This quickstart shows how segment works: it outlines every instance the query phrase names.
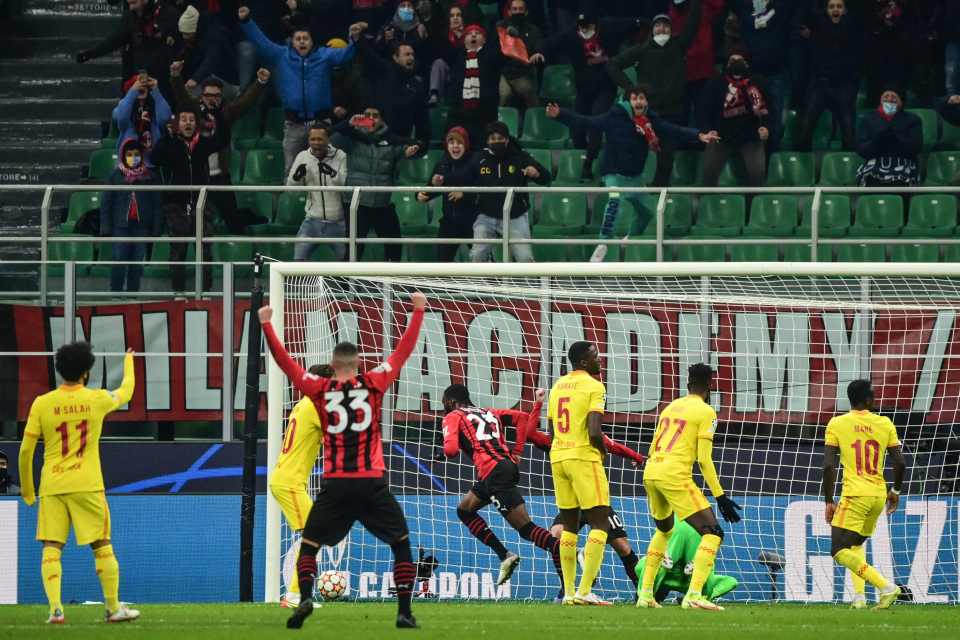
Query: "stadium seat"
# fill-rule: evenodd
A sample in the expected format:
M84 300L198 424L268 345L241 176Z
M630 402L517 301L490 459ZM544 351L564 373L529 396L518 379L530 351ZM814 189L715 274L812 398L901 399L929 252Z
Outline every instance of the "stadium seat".
M73 233L74 227L84 213L94 209L99 209L100 205L100 193L95 191L84 191L72 193L69 201L67 218L62 224L60 228L63 233Z
M833 129L832 114L828 111L824 111L817 123L812 138L812 150L817 151L829 150L833 143L831 138ZM796 111L791 109L785 111L784 124L784 138L780 146L784 149L794 149L800 134L801 120Z
M906 112L916 115L920 118L922 125L923 147L923 151L929 151L935 148L939 140L939 117L935 110L929 109L906 109Z
M741 169L735 169L735 159L732 157L724 166L718 178L717 187L726 188L741 186L740 180L738 172ZM702 174L700 183L703 184Z
M570 249L578 248L567 244L553 244L549 245L533 245L533 249L534 257L537 262L566 262L571 258ZM531 231L532 238L549 239L555 239L570 238L569 230L562 227L555 227L544 225L535 225Z
M281 185L284 180L284 159L282 151L257 149L247 153L245 167L241 183L247 185Z
M64 242L58 242L56 241L48 243L48 261L68 261L91 262L95 259L93 243L86 242L84 237L78 237L78 241ZM64 237L69 234L57 236Z
M100 144L100 149L116 149L118 142L117 138L113 137L106 137L101 139Z
M767 186L776 187L793 187L810 186L815 183L815 162L813 153L787 152L776 152L770 157L767 175Z
M735 235L739 235L741 229L746 221L744 197L739 195L720 194L701 196L696 224L694 226L694 232L698 234L723 235L729 235L730 230L735 230Z
M960 174L960 150L953 151L942 151L930 153L927 158L925 186L949 186L954 184L954 182Z
M837 245L835 254L837 262L884 262L886 258L885 246L882 244L855 244L851 245Z
M850 197L846 195L832 194L824 194L821 198L821 205L818 214L818 236L829 238L837 238L846 236L851 223L851 210ZM812 196L801 196L799 200L800 204L800 224L794 234L798 237L811 237Z
M678 237L688 234L693 224L693 197L685 194L668 195L664 212L664 236L669 237ZM655 219L650 226L655 230Z
M257 147L258 142L261 136L261 124L259 110L252 110L231 125L231 136L234 149L242 151L248 151Z
M398 162L398 180L397 184L400 186L419 186L426 185L432 176L433 168L443 155L443 151L432 150L423 155L411 158L404 158Z
M576 89L574 81L574 71L571 65L555 65L545 66L543 73L540 94L544 102L556 102L563 106L569 106L574 103L576 96Z
M809 244L806 245L798 244L783 245L783 261L788 262L811 262L811 249ZM829 262L833 261L833 252L831 246L819 244L817 250L818 262Z
M117 153L115 149L111 148L109 149L100 149L94 150L91 154L88 167L88 177L92 180L103 182L110 174L117 165L118 159Z
M849 232L852 237L889 237L899 235L904 223L903 201L902 197L894 195L869 195L860 197L857 203L855 214L855 221Z
M947 237L952 236L957 225L957 199L954 195L931 194L917 194L912 197L910 201L909 215L907 223L903 229L903 235L911 237Z
M551 177L553 176L554 172L553 160L551 151L546 149L531 149L527 151L533 158L547 169Z
M429 113L431 128L431 138L432 146L437 146L444 147L444 142L447 131L447 125L449 110L445 107L437 107L430 108Z
M701 151L677 151L674 156L674 162L671 175L671 186L679 187L690 186L697 186L700 173L700 162L703 155Z
M653 183L657 168L657 155L652 152L648 152L647 160L644 165L644 170L642 176L643 184L649 186Z
M268 111L263 134L257 145L258 149L281 149L282 147L284 124L284 113L282 108L278 107L274 107Z
M599 159L595 160L593 164L594 180L587 182L581 182L580 177L583 163L586 158L586 152L574 149L560 151L556 167L556 178L553 183L553 186L600 185L599 164Z
M529 148L562 149L571 147L570 132L566 126L546 116L545 110L541 108L531 108L526 110L523 125L522 144Z
M753 244L745 245L731 244L729 248L730 261L735 262L775 262L779 260L779 248L774 244L762 244L764 245Z
M790 195L758 195L752 200L749 223L744 227L743 232L744 236L761 237L780 237L792 235L797 223L797 198Z
M416 200L416 194L412 192L404 192L400 193L396 193L392 196L391 200L395 207L401 227L420 226L426 226L429 222L429 211L427 205Z
M293 261L294 257L294 244L290 243L284 243L258 242L255 249L259 253L279 261ZM316 257L320 255L319 250L317 250L311 260L323 259ZM332 256L332 252L329 254Z
M306 192L285 192L280 195L278 202L276 217L272 226L275 228L274 235L281 235L286 234L295 235L305 217L305 207L307 196Z
M212 249L213 259L218 262L252 262L253 258L254 248L251 243L225 242L219 242L212 245Z
M415 243L402 245L402 259L406 262L436 262L438 245L434 244L424 244ZM424 224L418 227L415 235L407 230L413 231L413 227L404 226L403 231L403 237L434 238L438 236L439 226ZM404 225L403 219L401 217L401 224ZM422 203L416 203L424 206Z
M947 150L960 151L960 126L955 126L942 119L942 130L940 140L937 146L938 149Z
M543 195L540 207L539 224L552 225L562 227L581 227L586 224L588 207L586 196L581 193L548 193Z
M502 106L498 108L498 117L500 121L504 122L507 126L511 136L519 138L519 112L516 107Z
M890 262L939 262L940 249L939 246L932 244L915 244L901 245L899 244L890 246L889 257Z
M943 256L942 260L945 262L951 262L960 263L960 244L945 244L942 248Z
M274 217L274 199L272 193L263 191L240 191L235 194L238 208L246 208L272 221ZM250 228L254 230L264 225L255 225Z
M690 262L723 262L725 259L725 245L680 245L675 247L675 258L677 261Z
M633 245L624 247L624 261L629 262L652 262L656 261L656 247L645 245ZM670 256L670 247L664 247L664 256Z
M823 155L819 185L841 187L857 185L857 171L862 162L859 155L849 152L830 152Z
M628 235L639 235L636 231L637 213L632 203L621 198L619 213L614 230L614 237L621 238ZM601 194L595 199L593 207L593 222L584 228L583 234L597 236L600 230L607 202L609 198L607 194Z

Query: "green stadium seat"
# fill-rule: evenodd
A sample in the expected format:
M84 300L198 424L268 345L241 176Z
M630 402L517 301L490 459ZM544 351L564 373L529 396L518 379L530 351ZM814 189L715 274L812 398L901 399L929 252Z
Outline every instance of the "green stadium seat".
M935 148L939 140L939 117L935 110L929 109L907 109L906 112L915 114L921 119L923 140L923 151L929 151Z
M519 112L516 107L502 106L498 108L498 119L506 124L510 133L514 137L519 138Z
M833 123L830 111L824 111L817 123L812 138L812 150L817 151L829 150L833 144L832 137ZM791 149L795 147L800 135L801 119L795 110L786 110L784 120L784 138L780 148Z
M745 200L743 196L727 194L715 194L701 197L698 212L697 221L694 227L694 231L699 234L728 235L726 231L735 229L737 236L746 221L745 208Z
M305 209L307 197L307 192L285 192L280 195L278 202L276 217L273 224L283 228L287 232L294 235L306 216Z
M735 262L775 262L779 260L779 250L778 246L769 244L760 245L756 244L745 245L731 244L729 248L730 261Z
M272 221L274 217L274 199L272 193L263 191L240 191L235 194L238 208L247 208L264 217ZM255 230L263 225L256 225L250 228Z
M402 259L406 262L437 262L437 255L438 245L434 244L418 244L406 244L402 246ZM435 225L422 224L417 227L410 226L406 226L401 218L403 237L431 238L437 238L439 227ZM424 206L422 203L416 203Z
M403 192L401 193L396 193L392 196L391 200L395 207L400 223L402 227L417 226L426 226L429 222L429 210L426 204L417 201L415 192Z
M651 186L651 184L654 180L657 168L657 155L652 152L648 152L647 160L644 165L644 170L641 175L644 185Z
M960 126L955 126L942 119L942 130L940 139L937 148L943 150L947 150L960 151Z
M857 171L862 162L862 158L855 153L847 152L830 152L823 155L819 185L824 186L832 186L836 187L857 186Z
M232 184L240 184L241 180L243 167L242 158L240 151L234 149L229 152L229 166L226 168L230 171L231 181Z
M939 262L940 249L939 246L932 244L917 244L899 245L890 246L889 259L892 262Z
M116 149L118 141L116 137L106 137L101 139L100 144L100 149Z
M256 148L261 135L261 128L260 113L256 110L252 110L231 125L231 131L232 145L234 149L242 151L248 151Z
M241 184L248 185L279 185L284 183L284 158L281 150L269 150L259 149L247 152L246 162Z
M903 235L911 237L948 237L952 236L957 225L957 199L954 195L931 194L917 194L910 199L909 217L907 223L903 230Z
M445 137L447 132L447 124L449 112L448 108L436 106L430 109L429 113L431 128L431 141L434 147L438 145L443 149Z
M674 156L674 162L671 175L670 184L675 187L696 186L698 183L700 172L700 166L702 155L702 151L677 151Z
M219 242L212 245L212 252L214 261L223 262L253 262L254 246L250 243L228 242Z
M431 177L433 169L444 153L438 150L432 150L421 156L403 159L398 162L398 186L421 186L427 184Z
M99 182L103 182L110 174L117 165L118 160L117 151L113 148L101 149L94 150L91 154L88 167L88 177Z
M664 212L664 236L669 237L678 237L688 234L693 224L693 215L694 205L692 196L683 194L668 195ZM649 225L655 230L655 220Z
M571 147L570 133L567 127L561 123L546 116L545 109L539 108L531 108L526 110L523 125L522 143L526 148L562 149Z
M65 233L73 233L74 227L84 213L93 209L99 209L101 193L94 191L83 191L72 193L69 202L67 219L61 224L61 231Z
M629 262L656 262L656 247L645 245L633 245L624 247L624 261ZM664 251L665 256L669 256L670 252L670 248L665 246Z
M66 242L48 242L48 261L62 261L91 262L95 259L93 243L88 242L86 236L77 236L76 241ZM72 234L61 234L56 237L64 237ZM109 245L100 245L105 246L109 247Z
M849 196L838 194L822 194L821 199L821 204L818 216L818 236L829 238L837 238L846 236L851 223L851 205ZM798 237L811 237L811 209L813 196L801 196L799 200L800 204L800 224L794 234Z
M572 65L549 65L544 67L540 94L544 102L556 102L564 106L569 106L574 103L576 96L576 89L574 79L574 71Z
M546 149L531 149L527 151L533 158L547 169L551 177L553 176L554 172L553 160L551 151Z
M725 259L725 245L680 245L675 247L675 260L685 262L723 262Z
M770 157L767 174L767 186L776 187L795 187L810 186L815 183L815 161L813 153L788 152L776 152Z
M884 262L886 258L885 246L881 244L855 244L853 245L840 245L836 246L836 262Z
M810 245L792 244L783 246L783 262L811 262L811 250ZM817 250L818 262L829 262L833 261L833 251L831 246L820 244Z
M850 236L855 237L887 237L898 236L904 224L903 200L901 196L891 195L869 195L860 197L857 203L854 225L850 228Z
M539 224L552 225L569 228L574 227L581 227L586 224L588 207L586 196L581 193L548 193L543 195L540 207Z
M586 151L572 149L560 151L556 167L556 178L552 184L558 186L600 185L599 164L599 159L595 160L593 164L594 180L587 182L582 182L580 179L582 167L586 157Z
M945 244L942 248L944 262L949 262L960 263L960 244Z
M743 230L744 236L761 237L780 237L792 235L797 223L797 210L798 205L796 197L789 195L757 195L751 205L750 220Z
M285 116L282 108L278 107L274 107L268 111L265 123L263 135L257 144L257 148L262 149L282 149L283 133Z
M614 237L621 238L628 235L639 235L637 228L637 212L633 204L628 200L621 198L619 214L614 229ZM593 222L584 229L584 233L588 235L598 235L601 227L604 214L609 198L607 194L600 194L593 203ZM653 225L652 218L648 227ZM650 204L655 206L655 200Z
M734 158L732 157L724 166L718 178L717 187L726 188L741 186L737 172L734 167ZM700 183L703 184L702 175Z
M925 186L949 186L953 185L960 175L960 150L942 151L930 153L927 158L926 175Z
M570 249L577 248L567 244L537 245L532 246L535 260L539 262L566 262L571 258ZM569 238L571 234L569 229L545 225L535 225L531 230L532 238L549 239Z

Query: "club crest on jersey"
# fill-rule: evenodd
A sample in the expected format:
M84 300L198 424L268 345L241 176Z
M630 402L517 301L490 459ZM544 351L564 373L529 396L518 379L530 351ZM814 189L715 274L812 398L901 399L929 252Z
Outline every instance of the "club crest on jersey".
M718 424L718 420L714 419L711 423L710 427L709 428L709 433L714 433Z

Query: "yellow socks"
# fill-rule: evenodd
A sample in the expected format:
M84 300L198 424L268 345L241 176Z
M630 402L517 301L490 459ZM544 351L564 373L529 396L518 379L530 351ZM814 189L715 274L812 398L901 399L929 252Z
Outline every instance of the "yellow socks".
M866 562L860 554L852 548L849 548L840 550L834 557L835 561L850 570L855 577L858 577L868 582L878 590L883 590L887 588L888 584L887 580L874 568Z
M646 559L640 588L642 592L652 592L654 584L668 545L669 540L672 534L672 530L665 533L656 529L649 543L646 554Z
M591 529L589 533L584 551L584 566L578 591L578 595L585 596L591 592L592 586L599 572L603 559L607 539L608 535L607 532L595 529Z
M865 580L854 572L851 572L851 578L855 596L865 596ZM851 548L851 549L857 556L857 557L862 564L866 564L866 553L864 545L859 545Z
M564 530L561 535L560 540L560 557L565 597L573 597L575 590L577 566L577 550L578 534Z
M704 583L712 572L715 564L717 552L721 543L721 538L713 534L706 534L702 538L694 557L694 568L688 592L688 594L700 594Z
M62 609L61 594L62 577L61 550L50 546L44 546L42 552L42 561L41 570L44 588L48 600L51 614L57 609Z
M118 592L119 588L119 566L111 545L107 544L94 550L96 572L102 586L106 608L111 613L117 611L119 604Z

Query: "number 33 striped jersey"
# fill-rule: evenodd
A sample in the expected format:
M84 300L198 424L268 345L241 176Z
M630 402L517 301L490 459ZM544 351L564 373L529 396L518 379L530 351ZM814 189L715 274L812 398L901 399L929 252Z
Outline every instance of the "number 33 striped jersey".
M825 445L839 448L841 464L843 468L843 481L842 496L887 496L886 482L883 476L886 450L900 445L894 425L888 418L866 411L852 410L846 414L832 418L828 424L825 439Z

